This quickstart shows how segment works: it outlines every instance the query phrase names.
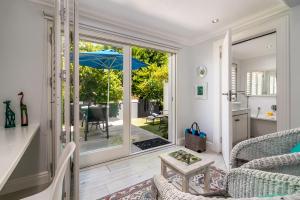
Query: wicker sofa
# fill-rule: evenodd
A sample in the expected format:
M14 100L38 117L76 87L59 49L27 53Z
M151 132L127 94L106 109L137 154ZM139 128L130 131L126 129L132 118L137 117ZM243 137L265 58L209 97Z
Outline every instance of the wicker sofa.
M257 170L242 168L231 169L227 175L225 179L226 185L225 183L226 191L231 198L226 198L227 199L236 199L253 200L260 199L265 196L266 199L279 200L300 200L300 177L290 175L267 172ZM161 175L154 176L154 182L157 189L158 199L165 200L204 200L217 199L221 200L226 199L222 197L215 198L217 197L198 196L187 193L181 192L170 183ZM278 196L272 197L266 197L271 194L278 194ZM281 196L280 194L291 194L289 195Z
M283 131L247 140L240 143L235 146L232 152L231 158L232 156L231 164L233 169L230 170L226 176L225 180L225 191L231 198L226 199L262 199L258 197L265 197L268 199L276 199L280 200L287 199L300 200L300 153L289 153L291 148L300 142L300 129L293 129L291 130ZM154 182L160 199L165 200L201 200L216 199L216 197L207 197L207 195L197 196L182 192L177 189L162 176L159 175L154 177ZM266 197L267 196L277 194L275 197ZM217 199L224 199L223 196ZM282 194L290 194L288 195L280 195Z
M234 168L238 167L252 160L263 158L272 157L267 161L277 162L275 161L282 162L286 162L283 160L292 159L286 154L290 154L291 148L300 142L300 128L296 128L298 129L293 129L274 133L246 140L239 143L233 148L231 156L231 167ZM260 160L255 163L262 162L264 160Z

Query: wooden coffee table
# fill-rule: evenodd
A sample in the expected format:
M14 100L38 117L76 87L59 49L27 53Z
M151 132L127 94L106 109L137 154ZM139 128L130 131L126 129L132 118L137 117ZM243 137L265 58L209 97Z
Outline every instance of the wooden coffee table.
M203 159L201 155L201 154L198 153L185 148L181 148L177 150L174 151L182 150L193 155L202 159L202 160L198 161L193 164L188 165L188 164L182 161L180 161L169 155L171 152L166 153L159 156L161 159L161 173L166 179L167 177L167 168L171 169L173 171L181 176L183 180L182 183L182 191L185 192L189 192L189 179L194 176L200 174L204 174L204 190L205 192L209 192L210 186L210 174L209 170L210 166L214 163L214 161L209 159Z

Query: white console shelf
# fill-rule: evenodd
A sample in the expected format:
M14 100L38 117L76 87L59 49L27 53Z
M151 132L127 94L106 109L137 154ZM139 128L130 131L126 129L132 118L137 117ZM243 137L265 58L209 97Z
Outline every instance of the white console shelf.
M40 125L37 123L33 123L26 127L22 127L18 126L14 128L8 128L6 129L2 127L0 129L0 192L10 176L19 162L33 138L39 129Z

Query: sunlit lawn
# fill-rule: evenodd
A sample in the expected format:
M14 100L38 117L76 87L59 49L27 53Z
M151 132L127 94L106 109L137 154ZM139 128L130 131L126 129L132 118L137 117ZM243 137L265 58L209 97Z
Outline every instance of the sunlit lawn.
M154 123L154 125L152 121L148 121L146 124L146 118L134 118L136 119L132 119L132 124L139 127L143 129L151 132L166 139L168 139L168 134L166 130L161 128L160 130L159 125L159 119L157 119Z

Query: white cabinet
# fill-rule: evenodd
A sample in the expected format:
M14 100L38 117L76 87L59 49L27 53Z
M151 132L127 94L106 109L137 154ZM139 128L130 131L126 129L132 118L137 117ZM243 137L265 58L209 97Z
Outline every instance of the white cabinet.
M248 112L246 112L240 113L235 115L233 111L233 118L232 123L233 132L232 130L233 136L233 146L238 143L244 140L248 139L249 133L248 129L249 125L249 119Z

